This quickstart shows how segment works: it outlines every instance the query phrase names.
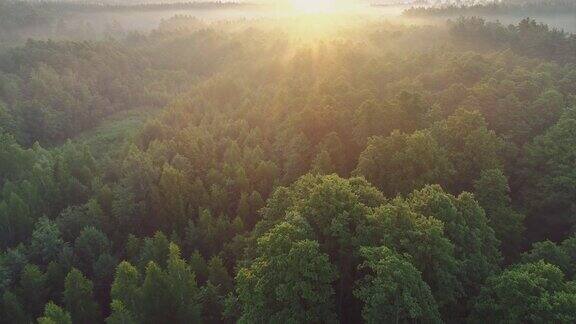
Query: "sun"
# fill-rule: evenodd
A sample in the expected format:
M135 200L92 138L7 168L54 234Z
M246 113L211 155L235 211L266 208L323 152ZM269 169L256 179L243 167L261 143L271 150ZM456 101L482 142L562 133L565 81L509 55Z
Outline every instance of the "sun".
M292 9L297 12L302 13L323 13L333 11L335 8L335 0L291 0Z

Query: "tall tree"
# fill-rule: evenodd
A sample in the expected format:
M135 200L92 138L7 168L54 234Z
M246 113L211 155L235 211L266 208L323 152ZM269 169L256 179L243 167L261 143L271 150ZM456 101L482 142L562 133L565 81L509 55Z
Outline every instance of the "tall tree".
M29 264L26 265L21 274L17 292L23 302L23 303L28 314L35 318L39 316L42 312L44 305L47 301L48 293L49 293L45 274L35 265Z
M66 277L65 284L65 289L63 295L63 300L67 310L70 314L73 322L78 323L99 323L101 316L98 305L93 298L93 283L85 277L78 269L72 269Z
M422 280L420 273L410 262L387 247L372 248L364 247L359 250L364 260L358 267L367 274L358 282L353 294L363 302L362 317L366 323L395 323L417 321L432 323L441 323L440 317L435 300L432 296L429 286Z
M474 308L471 320L478 323L484 322L517 323L527 322L544 323L570 323L576 321L576 296L571 284L565 282L563 273L560 269L543 261L521 265L506 270L500 274L490 278L477 299Z
M141 288L142 293L141 314L138 318L147 323L170 322L195 322L200 321L200 317L201 311L199 297L199 290L196 283L194 274L184 260L181 259L179 249L176 245L170 244L170 256L165 270L163 270L153 262L149 263L146 269L146 273L143 284Z
M140 287L141 283L140 275L137 269L127 262L123 261L118 265L112 286L111 287L111 298L113 302L118 302L122 304L122 306L118 311L122 311L126 310L135 316L141 313L140 307L141 293Z
M337 277L337 273L325 254L320 252L318 243L309 239L309 232L297 225L286 222L277 225L268 233L258 240L258 257L246 267L240 269L236 278L237 285L236 289L238 294L242 310L241 323L260 322L289 322L318 321L331 322L337 320L334 311L334 291L331 285Z
M563 240L570 232L570 227L576 224L573 211L576 207L575 203L576 191L576 176L573 171L576 161L575 155L576 149L576 120L566 116L544 134L534 139L532 143L527 146L524 161L526 178L522 188L523 202L528 209L527 222L532 241L548 238L555 241Z
M379 246L384 245L402 254L410 255L412 263L422 274L423 280L428 284L439 307L453 305L460 294L462 289L462 284L458 278L461 265L455 254L455 246L444 234L444 224L438 219L431 217L426 217L412 210L407 202L397 199L391 203L381 206L375 210L371 225L366 227L366 231L363 236L369 242L373 245Z
M494 232L490 226L484 212L471 194L463 193L456 197L446 193L437 185L424 187L421 191L416 191L409 196L408 202L415 211L427 217L432 217L443 222L445 235L455 246L454 252L460 263L459 276L467 295L475 295L485 279L498 271L501 256L498 249L499 243L495 237Z
M35 228L32 234L31 245L31 253L34 257L37 260L43 264L47 264L51 261L55 260L61 251L64 245L64 243L57 225L52 221L43 217L38 220L35 226Z
M446 150L439 145L428 131L420 131L407 135L395 131L388 137L374 137L369 140L368 145L359 158L358 166L355 172L363 176L390 197L400 193L405 194L415 189L419 189L425 185L438 183L446 184L448 179L453 175L454 171Z
M454 192L458 192L472 189L474 179L480 178L480 174L484 170L503 168L503 158L506 147L504 141L493 131L488 129L485 120L480 112L473 110L467 110L462 108L457 110L454 114L444 121L438 123L431 128L440 145L447 150L449 159L454 167L456 172L452 178L450 189Z
M74 243L74 252L78 259L78 263L81 270L91 276L93 275L94 265L100 256L110 251L110 242L106 234L93 227L86 227L80 234Z
M474 183L474 193L479 203L485 211L491 226L494 230L497 239L501 241L501 248L503 255L510 259L517 255L519 250L524 230L524 215L517 212L511 207L510 190L507 178L500 169L483 170L480 178Z
M49 302L45 305L44 314L42 317L38 318L38 324L72 324L72 320L70 314L57 305L52 302Z

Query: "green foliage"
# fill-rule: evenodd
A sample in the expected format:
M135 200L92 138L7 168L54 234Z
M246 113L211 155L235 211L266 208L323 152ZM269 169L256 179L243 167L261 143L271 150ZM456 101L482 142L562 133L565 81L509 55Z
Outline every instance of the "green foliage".
M48 290L46 276L37 266L28 264L24 268L20 276L20 281L16 291L20 297L27 312L31 316L36 317L40 315L48 296Z
M121 313L127 311L133 314L139 314L141 305L139 303L141 296L140 286L141 282L140 275L137 269L129 263L125 261L119 264L116 270L114 281L111 287L111 296L113 303L117 304L116 309L113 304L113 315L116 310Z
M531 231L538 238L546 237L557 240L563 238L574 224L572 213L574 209L574 198L576 194L576 184L574 170L574 149L576 141L576 120L567 117L562 119L542 136L536 137L532 143L528 145L524 161L527 173L526 180L527 184L523 187L524 201L529 211L528 218L528 224Z
M190 267L180 256L179 248L174 244L170 242L168 261L167 259L165 269L160 268L154 261L150 261L146 267L143 279L142 280L139 271L128 262L123 262L118 266L111 289L112 307L112 313L106 322L119 323L143 322L147 323L200 321L201 312L200 293L196 283L195 276Z
M450 25L452 35L459 40L467 42L473 38L477 42L486 43L493 47L507 46L517 53L562 62L574 62L569 53L570 49L574 47L574 39L561 30L549 27L530 18L526 18L513 28L509 28L499 23L490 23L474 14L464 19L462 13L458 13L459 8L449 7L449 11L453 10L456 15L462 17ZM534 13L545 12L547 8L555 14L575 11L574 4L570 2L556 1L558 2L549 2L546 7L537 2L524 4L524 6L500 6L492 4L486 7L487 11L501 14L511 11L516 14L523 9L527 14L520 13L519 16L524 17L533 16ZM482 5L471 8L477 10L482 11ZM415 9L410 12L418 15L420 9ZM442 14L444 9L439 9L438 13ZM551 43L555 44L554 48L549 47ZM461 10L467 10L466 6ZM424 8L423 13L428 12ZM431 12L436 11L432 8Z
M102 210L96 201L92 200L83 206L74 206L67 208L61 212L56 221L64 239L69 242L74 241L80 234L85 227L92 227L97 229L101 228L102 216L103 211Z
M112 311L111 315L106 319L106 324L133 324L137 323L134 318L132 314L129 310L127 310L121 302L117 300L114 300L111 305Z
M382 246L406 256L405 262L409 263L430 292L433 308L441 307L447 310L462 300L469 299L476 295L485 279L498 271L500 260L499 245L482 209L470 194L464 193L457 197L444 192L439 186L429 186L414 192L406 199L398 198L388 203L378 195L375 189L360 179L345 180L336 176L316 176L308 175L301 178L289 188L279 188L263 210L263 220L256 226L257 246L279 226L294 228L295 233L302 233L293 243L303 239L316 241L321 251L327 254L331 263L338 269L339 277L335 287L336 303L353 303L354 282L359 276L356 270L361 262L358 257L361 246ZM249 271L257 271L252 267L270 265L260 250L247 268L243 268L237 277L237 291L240 280L247 280ZM337 308L339 318L354 317L358 313L350 313L354 303L344 309ZM466 309L451 311L454 318L465 315ZM242 306L246 303L239 294ZM430 318L440 318L429 314Z
M571 275L573 272L570 256L568 254L563 248L549 241L543 241L534 243L531 250L522 256L522 262L527 263L535 263L541 260L545 261L545 262L555 266L562 270L565 275Z
M27 171L27 169L31 168L34 161L34 155L32 150L26 150L16 143L14 136L12 136L6 133L4 128L0 128L0 159L2 167L0 171L0 184L4 184L6 181L18 179L21 174Z
M74 243L74 251L77 258L79 267L86 273L92 275L94 265L100 256L105 253L108 253L110 249L110 242L104 233L92 227L88 227L82 230L82 231Z
M36 222L34 232L33 230L30 249L35 257L40 263L47 264L57 258L63 247L64 243L62 239L60 231L57 225L52 221L46 218L41 218Z
M72 269L66 277L63 295L63 300L65 304L65 309L69 312L73 322L88 323L98 323L101 317L99 307L93 298L93 283L88 279L77 269Z
M378 187L390 197L400 193L404 194L428 184L441 183L445 184L454 172L453 167L449 159L446 150L441 147L429 132L416 132L409 135L394 132L388 137L375 137L370 139L365 151L361 154L356 172Z
M210 282L209 282L204 286L202 287L200 297L201 295L202 307L202 319L208 323L221 323L224 315L224 301L219 292L219 289Z
M142 318L147 322L153 323L162 322L175 322L200 321L199 293L194 274L189 267L180 257L178 247L172 244L170 248L170 256L168 262L166 271L163 271L152 262L146 267L146 275L142 287L142 304L143 314Z
M320 252L318 243L309 239L307 230L298 225L286 222L277 225L266 234L258 240L258 257L247 267L240 270L236 278L237 286L236 288L242 309L242 315L240 319L241 323L258 322L285 322L322 321L329 322L337 320L334 311L334 291L331 285L337 277L337 272L330 263L327 255Z
M8 249L0 255L0 273L1 277L0 286L2 289L6 289L16 282L17 277L28 263L27 251L24 245L20 245L12 249Z
M533 243L531 250L528 251L522 254L521 262L527 263L531 262L544 261L557 267L562 270L567 277L572 278L575 273L574 268L576 264L576 251L575 247L576 241L575 236L572 236L558 244L556 244L550 241L544 241Z
M208 281L223 293L221 294L224 295L233 290L233 279L228 273L228 271L225 267L221 258L216 256L209 260L208 265Z
M479 178L482 171L492 169L501 168L503 165L503 155L505 147L505 143L493 130L489 130L482 114L478 111L472 111L464 109L458 109L454 114L450 116L444 121L437 123L434 127L434 131L439 142L448 152L448 157L454 166L455 170L455 174L449 187L456 191L469 190L472 188L473 180Z
M209 268L207 263L203 256L202 256L197 249L189 258L189 263L192 270L195 273L197 281L201 284L205 283L208 279L209 273Z
M0 230L2 231L1 242L2 247L7 247L12 246L17 242L25 241L30 235L32 231L32 226L33 220L29 208L21 197L15 193L12 192L5 201L0 202Z
M433 322L441 322L436 303L427 284L422 279L420 273L410 262L386 247L378 248L361 248L360 253L365 260L358 268L369 273L357 283L357 288L353 291L356 297L363 301L362 317L366 323L378 323L387 322L402 323L414 321Z
M445 235L455 246L454 252L460 263L460 277L467 294L474 295L487 277L497 272L501 257L498 247L499 243L495 237L494 232L490 227L483 210L470 194L464 193L456 197L444 192L438 185L427 187L410 195L408 200L413 209L427 217L432 217L443 222Z
M490 278L476 301L472 318L476 322L485 322L485 321L502 323L519 322L546 322L569 323L575 321L576 309L574 290L570 283L566 282L561 270L550 264L541 261L536 263L531 263L508 269L496 276Z
M168 260L170 251L170 242L165 235L161 232L156 232L153 237L149 238L145 238L143 245L140 251L140 254L137 260L142 269L148 266L149 262L153 262L161 266L165 266Z
M25 323L31 320L25 310L21 302L15 294L7 290L2 294L2 303L1 305L2 313L5 314L0 320L5 323Z
M494 230L496 238L501 241L501 248L503 255L510 258L516 255L519 251L524 229L523 221L525 216L517 212L511 207L510 190L507 179L502 171L498 169L486 170L481 173L481 178L474 183L474 189L475 196L479 203L485 211L491 227Z
M0 59L0 77L6 76L14 90L9 97L0 92L0 99L4 99L9 104L7 108L18 125L20 143L32 144L36 141L46 144L60 143L83 130L93 127L99 120L113 112L127 109L137 105L159 105L165 102L166 94L161 91L153 91L154 81L146 70L150 65L137 57L132 49L116 42L58 42L29 40L24 46L13 48L3 53ZM108 79L103 79L102 75L106 75Z
M45 306L44 312L44 316L38 318L38 324L72 324L72 320L70 314L57 305L52 302L48 302Z
M155 323L224 322L466 322L574 322L575 289L572 281L576 264L574 165L575 94L574 37L528 19L509 27L472 17L448 23L448 28L392 25L375 19L342 18L336 22L312 19L323 28L311 28L306 18L209 23L181 16L164 20L158 30L111 39L124 33L118 24L105 28L110 37L99 41L36 41L0 50L0 323L61 322ZM93 10L130 11L132 7L0 2L0 43L18 29L27 11L32 24L48 10L76 8L88 15ZM74 37L64 21L53 22L60 37ZM139 5L139 10L193 5Z
M407 203L397 200L391 204L383 205L374 212L373 222L368 229L368 236L371 242L377 246L384 245L393 249L399 253L410 255L414 266L422 273L423 280L428 284L439 307L454 303L462 288L461 283L457 278L460 268L460 264L455 255L455 246L444 234L444 227L442 221L431 217L426 217L412 210Z

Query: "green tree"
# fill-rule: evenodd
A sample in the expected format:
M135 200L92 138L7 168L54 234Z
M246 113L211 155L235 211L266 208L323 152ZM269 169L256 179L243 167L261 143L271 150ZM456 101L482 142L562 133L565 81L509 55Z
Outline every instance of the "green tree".
M170 249L170 256L168 262L166 271L164 271L153 262L150 262L146 269L146 275L142 287L142 313L141 317L143 321L148 323L169 322L193 322L200 321L200 313L199 290L196 284L194 274L189 267L180 257L179 251L176 245L171 244Z
M385 121L387 122L386 109L390 107L379 105L375 100L368 100L362 104L355 110L354 119L354 138L360 146L365 146L367 139L373 136L387 136L391 130L389 126Z
M210 258L208 265L208 279L212 285L216 286L223 295L233 290L234 282L233 278L231 278L221 258L217 256Z
M73 322L78 323L98 323L100 319L100 311L97 304L93 299L93 283L85 277L78 269L72 269L66 277L65 284L65 289L63 295L63 300L66 306L66 310L70 313Z
M118 265L114 279L111 288L111 298L113 302L118 302L122 304L120 311L126 310L135 316L140 314L140 310L141 290L140 291L141 282L140 275L137 269L127 262L123 261Z
M511 208L510 190L507 179L501 170L495 169L482 171L481 176L474 184L474 190L475 196L479 203L484 209L489 220L490 225L494 230L497 239L501 241L501 248L503 255L509 258L513 258L519 251L524 229L524 216Z
M30 315L34 318L40 315L47 300L48 294L48 288L46 280L46 276L36 265L28 264L24 268L20 277L20 280L17 292L24 304L27 312Z
M25 241L31 235L33 220L29 207L19 195L11 191L6 197L4 201L0 201L0 238L1 246L4 248L12 246L19 242Z
M571 265L570 269L576 269L576 235L572 235L572 236L562 242L561 245L562 250L569 256ZM572 270L573 272L574 274L574 270Z
M169 250L170 242L166 236L161 232L156 232L153 237L144 239L144 242L139 255L138 260L139 269L141 270L145 268L151 260L162 267L165 266L169 256Z
M56 221L61 232L64 240L68 242L73 242L85 228L90 227L101 229L102 227L103 212L99 205L96 201L92 200L83 206L72 206L63 210L57 218Z
M367 273L356 285L354 295L363 302L362 317L366 323L404 323L419 321L430 323L441 322L437 306L428 286L422 279L419 271L407 260L386 247L372 248L364 247L359 250L365 261L359 265L359 269Z
M307 231L293 224L286 222L276 226L268 233L258 239L258 257L251 262L247 267L240 269L236 278L236 289L242 309L241 323L264 322L329 322L337 320L334 311L334 291L331 285L337 277L336 271L329 261L327 255L320 252L318 243L309 239Z
M393 196L400 193L407 193L413 190L418 189L427 184L445 184L454 172L447 153L427 131L419 131L409 135L395 131L388 137L374 137L369 140L368 145L359 158L356 174L362 175L386 194Z
M209 323L221 323L223 318L224 306L224 299L219 292L221 290L215 286L209 281L201 289L202 313L202 318L204 322Z
M22 243L16 247L8 249L2 253L0 253L0 262L1 276L0 287L4 289L9 287L14 284L18 275L22 272L24 268L29 262L27 255L28 253L26 248Z
M138 323L134 318L133 314L128 310L124 306L120 300L114 300L111 305L111 310L112 308L111 314L106 320L106 324L134 324Z
M77 257L79 266L81 270L90 275L92 275L95 262L97 261L100 256L110 251L110 241L104 233L93 227L84 228L74 243L74 252Z
M424 281L428 284L439 307L453 305L462 290L462 284L458 279L461 265L455 254L455 246L444 234L444 224L439 220L432 217L426 217L412 210L409 204L399 199L375 209L371 225L366 227L366 232L362 236L373 245L379 246L383 245L393 249L399 253L410 255L412 264L421 272Z
M201 314L200 293L196 281L195 276L190 267L181 257L179 248L175 244L171 244L170 249L170 254L167 266L166 273L168 280L168 289L171 293L170 300L172 304L173 313L177 322L199 322Z
M28 315L21 302L15 294L6 289L2 295L1 306L1 312L4 316L0 318L0 322L8 324L15 323L27 323L31 320Z
M204 284L208 280L209 270L208 265L204 257L200 254L198 250L195 250L190 257L189 263L192 270L195 274L197 280L199 284Z
M153 191L153 200L154 214L160 218L156 222L160 228L168 233L174 229L178 230L183 229L186 225L188 206L188 202L187 198L190 190L184 174L168 164L165 164L158 184L157 190Z
M72 320L70 314L57 305L52 302L48 302L45 306L44 311L44 316L38 318L38 324L72 324Z
M473 314L471 318L473 322L483 323L487 322L494 323L521 323L525 322L538 323L573 323L576 319L576 313L575 292L572 286L564 281L564 275L560 269L543 261L535 263L530 263L513 267L489 279L475 302Z
M484 170L497 169L502 168L505 145L504 141L496 135L494 131L488 129L485 120L480 112L463 109L458 109L454 114L444 121L440 122L433 126L432 131L435 137L440 144L447 152L447 156L456 171L450 185L451 191L458 192L472 189L473 181L480 178L480 174Z
M330 154L327 151L323 150L318 153L312 162L311 168L311 172L315 174L325 175L333 173L337 170L336 169L333 164Z
M563 118L543 135L535 138L533 142L527 145L524 161L526 178L522 190L524 206L528 207L527 222L531 239L536 241L548 238L554 241L560 241L568 235L572 226L576 223L574 216L576 192L576 176L573 171L576 164L574 156L576 144L576 120L568 117Z
M526 263L535 263L541 260L557 267L562 270L565 275L570 276L574 275L574 270L571 258L567 251L564 249L564 245L560 246L550 241L543 241L541 242L537 242L533 244L531 250L522 254L521 262Z
M460 266L459 274L460 280L464 286L466 294L475 295L486 278L497 272L502 258L498 249L499 243L495 237L494 232L490 226L483 210L470 193L463 193L456 197L446 193L437 185L424 187L421 191L416 191L409 196L408 202L415 211L427 217L432 217L443 222L445 235L454 245L455 256L459 260Z
M166 275L158 265L151 261L146 268L146 273L142 288L142 299L141 306L142 312L139 317L145 322L150 323L158 323L166 321L175 321L174 314L171 313L170 296Z
M57 225L52 221L43 217L38 220L35 226L35 228L32 234L31 245L31 253L35 258L37 260L43 264L47 264L51 261L55 260L63 248L64 243Z
M107 252L99 256L93 266L94 294L96 299L99 303L103 313L105 314L109 312L109 308L111 301L111 286L113 282L116 268L118 264L118 260Z

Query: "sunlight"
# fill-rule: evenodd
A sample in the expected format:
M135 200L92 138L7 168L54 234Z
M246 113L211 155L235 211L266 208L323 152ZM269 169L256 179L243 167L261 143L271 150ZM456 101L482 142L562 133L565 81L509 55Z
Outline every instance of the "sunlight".
M333 11L335 8L335 0L291 0L292 9L297 12L302 13L323 13Z

